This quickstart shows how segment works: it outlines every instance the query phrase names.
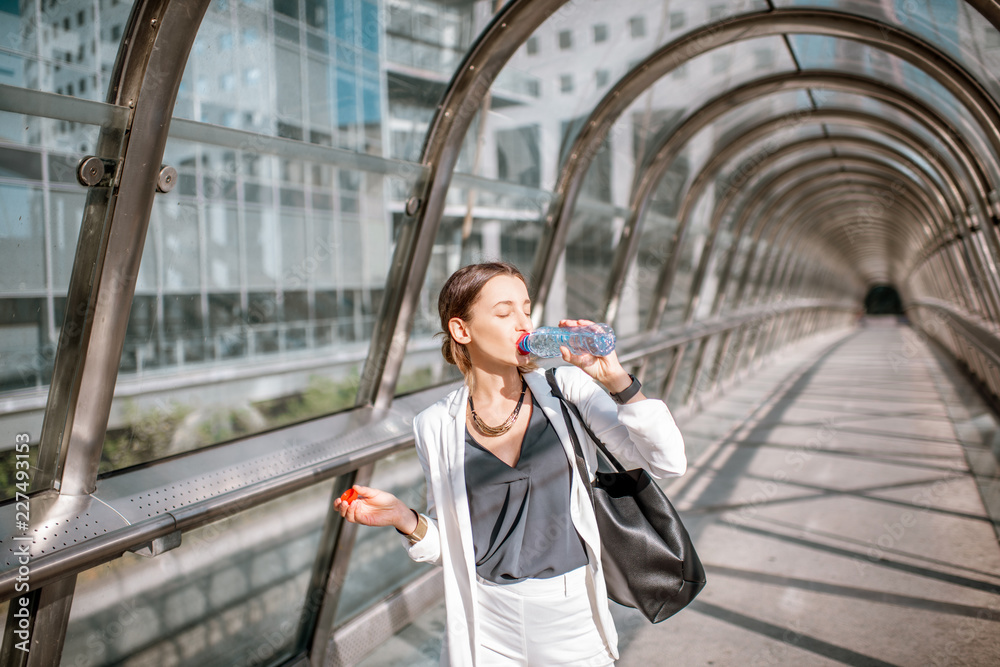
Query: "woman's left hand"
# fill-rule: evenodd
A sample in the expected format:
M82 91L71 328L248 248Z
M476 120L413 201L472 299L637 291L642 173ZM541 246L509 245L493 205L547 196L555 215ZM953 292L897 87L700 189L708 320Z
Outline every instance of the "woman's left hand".
M577 355L571 354L570 349L562 345L560 349L563 360L580 368L586 373L599 382L607 389L612 392L619 392L631 385L631 379L617 358L616 352L612 351L604 357L597 356L587 353ZM558 323L558 327L571 327L592 325L593 321L583 319L575 320L564 319Z

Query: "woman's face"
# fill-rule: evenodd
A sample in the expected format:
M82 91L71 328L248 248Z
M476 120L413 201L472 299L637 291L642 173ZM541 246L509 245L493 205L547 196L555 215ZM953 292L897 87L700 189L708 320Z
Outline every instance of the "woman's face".
M525 363L529 358L517 352L517 342L523 334L533 329L530 317L531 302L524 282L515 276L501 275L491 279L484 285L471 309L471 319L466 321L453 318L452 323L460 323L457 327L451 324L452 334L456 340L467 345L473 365L481 367L494 364L517 365ZM461 332L456 336L456 328Z

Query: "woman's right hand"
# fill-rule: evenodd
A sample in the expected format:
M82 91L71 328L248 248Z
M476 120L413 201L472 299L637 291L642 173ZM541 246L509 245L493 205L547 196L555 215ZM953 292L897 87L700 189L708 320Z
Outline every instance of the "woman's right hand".
M392 494L381 490L355 484L353 488L358 494L356 499L349 503L344 502L340 497L334 501L334 509L340 512L341 516L351 522L369 526L392 526L404 534L409 534L416 528L417 520L412 510Z

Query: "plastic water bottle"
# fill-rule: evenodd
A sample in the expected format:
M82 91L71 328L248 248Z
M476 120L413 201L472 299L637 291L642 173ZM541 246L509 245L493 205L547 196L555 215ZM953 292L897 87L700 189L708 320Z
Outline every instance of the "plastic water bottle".
M560 357L560 346L567 346L573 354L583 354L587 353L597 356L605 356L615 349L615 333L608 324L600 323L573 327L542 327L522 336L517 344L519 352L524 355L532 354L542 358Z

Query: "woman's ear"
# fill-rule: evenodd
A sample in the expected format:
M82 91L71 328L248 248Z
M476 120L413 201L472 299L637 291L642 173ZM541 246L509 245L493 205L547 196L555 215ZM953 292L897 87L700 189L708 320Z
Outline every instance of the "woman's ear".
M448 329L451 336L455 341L461 344L468 344L471 340L466 323L461 318L453 317L448 322Z

